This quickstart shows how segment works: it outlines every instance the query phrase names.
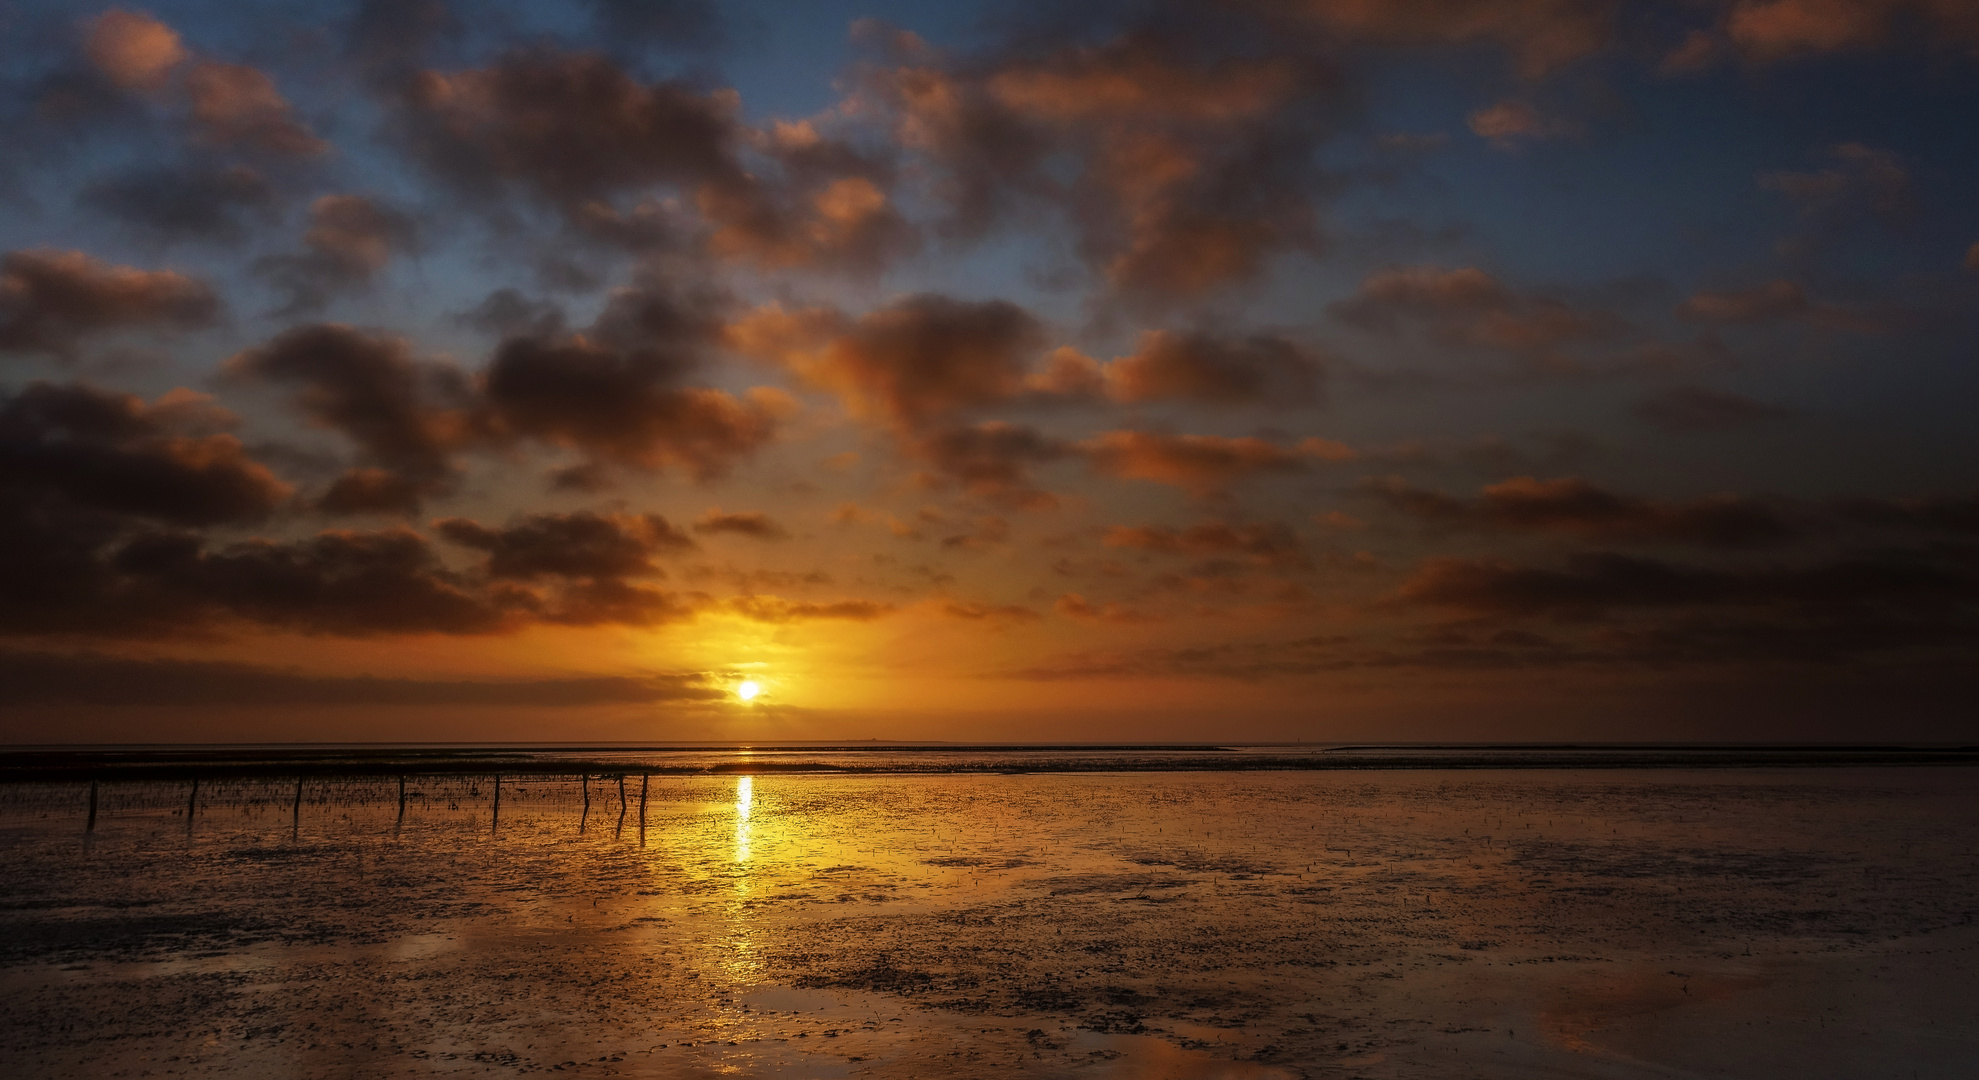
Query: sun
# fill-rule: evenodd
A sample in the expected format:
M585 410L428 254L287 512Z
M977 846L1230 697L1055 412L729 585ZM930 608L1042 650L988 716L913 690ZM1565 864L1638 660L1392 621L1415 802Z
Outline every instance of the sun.
M750 680L741 682L736 688L736 694L742 701L747 702L752 700L760 694L762 688L759 683Z

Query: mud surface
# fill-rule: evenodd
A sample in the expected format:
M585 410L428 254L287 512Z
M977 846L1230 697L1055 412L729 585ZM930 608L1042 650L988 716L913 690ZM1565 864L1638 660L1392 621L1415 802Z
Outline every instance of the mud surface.
M1979 1076L1979 774L1964 768L1804 770L1202 773L704 777L617 781L504 778L496 814L493 777L414 778L403 801L391 779L306 779L298 806L295 781L101 784L91 829L86 784L0 787L0 1074L11 1076L498 1076L542 1072L637 1076L1248 1078L1312 1076Z

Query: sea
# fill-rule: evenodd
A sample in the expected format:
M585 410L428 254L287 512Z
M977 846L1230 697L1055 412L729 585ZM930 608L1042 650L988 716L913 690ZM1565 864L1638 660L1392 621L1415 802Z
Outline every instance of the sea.
M1979 748L1942 746L1450 745L1005 746L844 742L776 745L21 747L0 751L0 1077L502 1077L545 1073L643 1077L1075 1077L1165 1080L1316 1077L1975 1077L1979 1062Z

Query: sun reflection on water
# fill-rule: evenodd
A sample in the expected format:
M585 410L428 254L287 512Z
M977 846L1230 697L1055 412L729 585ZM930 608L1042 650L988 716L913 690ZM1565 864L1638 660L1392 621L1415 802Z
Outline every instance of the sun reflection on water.
M748 862L751 856L750 844L751 836L750 815L753 802L753 776L741 776L737 782L735 804L736 836L736 850L735 861L740 862Z

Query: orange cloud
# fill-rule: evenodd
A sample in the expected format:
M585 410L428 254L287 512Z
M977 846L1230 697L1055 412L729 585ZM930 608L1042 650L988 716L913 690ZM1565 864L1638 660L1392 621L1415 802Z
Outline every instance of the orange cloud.
M1339 443L1311 437L1291 447L1253 437L1228 437L1204 435L1167 435L1131 430L1107 431L1076 446L1093 468L1105 474L1174 485L1202 495L1218 491L1235 482L1260 475L1304 472L1312 461L1350 460L1355 452Z
M322 154L330 147L294 117L292 106L279 92L270 76L249 66L201 60L186 73L185 82L194 125L203 140L213 144L246 146L272 153L304 157Z
M90 22L84 45L85 54L94 68L121 89L135 91L156 91L165 88L172 72L190 57L177 32L148 13L113 8Z

